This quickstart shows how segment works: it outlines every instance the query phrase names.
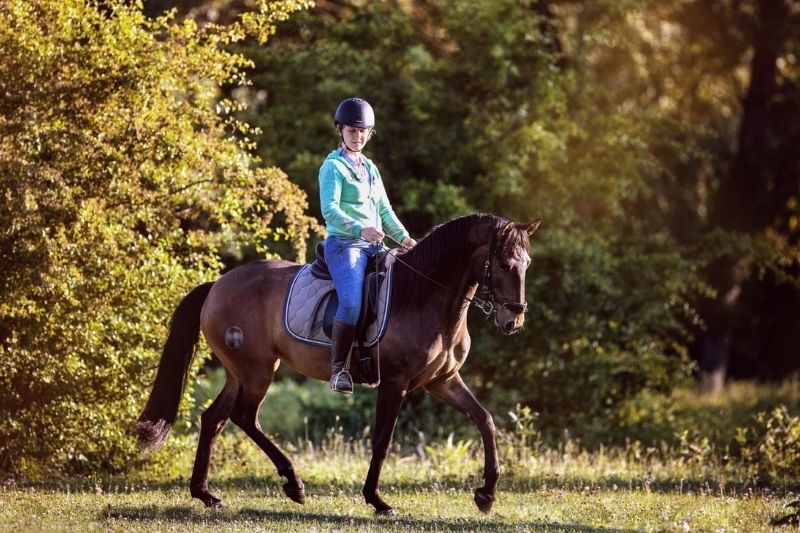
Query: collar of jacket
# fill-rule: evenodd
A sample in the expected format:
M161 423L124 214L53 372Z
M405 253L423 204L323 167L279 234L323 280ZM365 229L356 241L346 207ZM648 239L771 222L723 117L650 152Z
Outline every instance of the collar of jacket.
M356 180L363 181L363 178L356 168L346 155L342 153L343 148L338 148L331 153L330 157L340 162L346 166ZM362 154L361 156L363 161L362 163L366 169L368 177L375 177L374 169L374 165L371 160Z

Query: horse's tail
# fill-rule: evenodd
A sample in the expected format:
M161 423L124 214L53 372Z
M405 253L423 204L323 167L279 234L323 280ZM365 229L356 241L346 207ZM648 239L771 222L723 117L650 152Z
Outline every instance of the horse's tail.
M137 435L140 448L144 451L154 451L162 445L176 419L178 408L187 379L189 367L195 352L195 345L198 341L200 329L200 312L214 282L208 282L197 286L184 297L173 314L168 337L164 346L153 387L145 407L134 426L134 431Z

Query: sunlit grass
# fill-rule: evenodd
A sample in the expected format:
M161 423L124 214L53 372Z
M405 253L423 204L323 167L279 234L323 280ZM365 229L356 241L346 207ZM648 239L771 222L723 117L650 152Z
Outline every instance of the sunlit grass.
M742 498L619 490L578 491L555 489L523 491L502 491L493 511L485 516L475 509L469 492L449 487L431 487L413 488L390 484L386 488L399 512L395 518L376 518L351 490L326 491L311 484L311 497L306 505L301 507L278 494L276 482L251 480L225 484L226 508L205 510L198 502L191 502L184 487L172 486L116 492L111 488L72 492L44 490L5 491L0 494L0 524L9 530L32 529L50 529L124 531L220 531L325 531L336 530L373 531L522 531L661 530L696 530L755 531L769 530L768 519L781 511L782 499L762 495Z
M280 479L271 463L242 432L229 426L215 447L210 476L211 490L224 498L224 509L206 509L189 495L188 484L197 436L175 432L147 464L127 475L24 481L9 477L0 480L0 530L207 531L615 531L773 531L770 520L790 514L784 506L799 497L800 479L759 477L751 467L727 455L723 444L706 450L667 442L650 446L633 439L625 446L586 449L566 435L556 446L546 446L532 434L525 439L507 428L497 437L502 469L496 504L489 515L480 514L472 501L472 490L482 484L483 453L476 431L471 439L435 441L421 434L418 442L398 439L383 469L381 494L399 512L396 518L377 518L360 494L368 468L370 448L368 433L351 439L336 425L318 445L305 440L281 443L306 485L309 500L301 507L284 496ZM670 398L675 426L723 437L715 428L749 423L751 415L783 403L796 413L800 396L795 382L776 387L749 383L730 385L720 396L700 396L690 390L677 390Z
M436 465L422 455L394 453L385 465L381 488L384 498L398 509L397 518L376 518L361 497L361 487L367 471L369 458L367 442L339 440L320 447L292 450L296 468L305 481L309 499L302 507L283 496L280 479L267 459L234 431L222 439L211 473L211 488L222 496L226 505L223 509L206 509L188 494L191 454L164 450L179 467L160 473L157 464L127 477L79 478L28 485L7 479L0 492L0 529L38 529L128 531L336 531L575 531L630 530L671 531L770 531L769 519L783 515L783 506L794 498L791 487L760 485L753 480L732 478L719 465L691 466L679 458L664 459L618 448L588 454L568 444L560 449L544 450L521 464L505 464L495 508L485 516L472 503L472 489L481 484L482 455L478 446L470 445L467 453L454 444L437 443Z

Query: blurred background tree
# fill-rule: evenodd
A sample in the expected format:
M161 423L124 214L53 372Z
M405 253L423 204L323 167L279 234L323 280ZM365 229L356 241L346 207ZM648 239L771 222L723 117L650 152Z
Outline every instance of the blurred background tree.
M242 49L255 63L252 86L234 90L230 96L251 103L243 119L261 129L257 151L264 161L280 166L316 200L316 172L322 157L336 142L329 115L344 95L364 96L377 108L379 133L368 153L381 166L399 215L418 236L438 222L478 209L520 219L543 215L547 225L535 245L528 298L532 305L524 335L502 340L489 328L474 327L474 351L465 370L483 398L499 409L521 401L541 411L540 424L554 435L566 424L594 442L608 438L609 423L624 426L631 406L643 391L668 391L685 382L694 368L705 385L717 391L727 376L779 379L797 369L797 216L798 156L792 145L797 136L797 4L785 0L652 2L488 1L324 1L282 25L279 40ZM195 18L248 8L246 1L216 2L184 12ZM310 211L319 218L316 201Z
M0 267L4 273L0 297L0 353L4 365L0 378L0 468L23 471L123 469L134 456L134 442L125 434L142 405L166 332L166 321L180 297L198 283L218 276L221 256L250 245L260 252L302 256L306 239L317 224L305 214L307 196L278 169L260 165L250 154L252 129L230 115L240 105L221 97L219 86L242 83L241 72L248 60L219 46L253 33L267 38L271 22L300 7L294 1L271 5L232 26L199 29L193 21L150 20L128 2L87 3L81 0L6 1L0 15L0 188L3 227L0 239Z

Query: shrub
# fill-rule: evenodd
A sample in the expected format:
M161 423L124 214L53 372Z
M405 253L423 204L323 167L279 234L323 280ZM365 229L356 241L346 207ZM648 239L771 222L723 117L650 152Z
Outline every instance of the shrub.
M266 39L274 28L271 24L302 5L296 1L272 2L227 28L211 26L200 29L192 22L173 23L168 16L150 21L141 12L141 2L65 0L8 0L0 11L0 213L4 222L0 242L0 266L4 280L0 292L0 410L0 469L31 473L58 470L124 470L134 459L134 443L125 433L141 407L165 331L165 322L178 299L191 287L218 273L220 250L249 243L268 254L276 242L290 243L298 256L314 223L304 215L306 196L277 169L259 169L248 151L250 128L227 115L239 105L219 98L220 85L243 83L242 69L249 64L242 56L225 51L221 45L251 34Z
M759 413L756 417L756 426L748 428L737 428L736 440L739 445L741 458L743 462L762 478L777 480L789 478L795 480L800 479L800 416L792 416L785 405L781 405L769 412Z

